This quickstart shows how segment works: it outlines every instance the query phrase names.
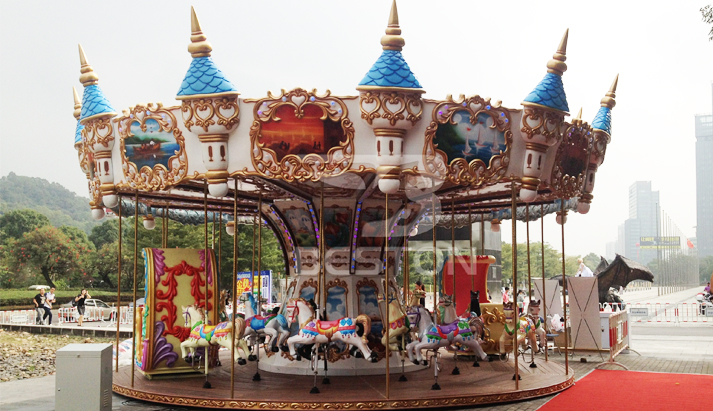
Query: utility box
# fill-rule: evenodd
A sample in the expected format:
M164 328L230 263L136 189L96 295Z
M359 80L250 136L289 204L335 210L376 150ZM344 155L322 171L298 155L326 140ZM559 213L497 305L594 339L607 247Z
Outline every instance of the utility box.
M112 344L70 344L56 351L55 406L56 411L98 410L103 411L112 409L112 370L111 366L112 354Z

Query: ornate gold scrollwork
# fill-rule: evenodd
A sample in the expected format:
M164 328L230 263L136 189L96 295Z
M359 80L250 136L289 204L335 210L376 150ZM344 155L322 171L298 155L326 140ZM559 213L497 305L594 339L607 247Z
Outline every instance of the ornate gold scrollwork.
M389 121L391 126L395 126L398 121L402 120L406 120L414 124L422 118L423 108L420 97L420 92L406 92L390 90L379 91L371 90L360 93L360 100L359 104L362 118L371 126L375 118L383 118Z
M114 140L113 131L113 127L111 123L111 119L106 117L99 117L86 122L82 133L87 137L87 143L90 147L94 147L94 145L99 144L105 147L109 147L109 144Z
M550 185L560 198L571 198L579 196L582 194L588 168L590 153L592 149L593 141L590 137L592 133L591 128L588 124L581 122L577 122L576 124L568 125L563 135L562 140L557 150L555 161L550 180ZM577 159L580 163L581 171L575 175L569 175L567 168L568 163L572 168ZM582 154L575 158L576 154Z
M248 99L244 102L254 102L254 120L249 132L252 149L252 164L259 175L274 178L280 178L290 182L297 180L301 182L309 180L318 181L323 177L330 177L337 176L349 170L353 162L354 152L354 130L352 122L348 119L348 109L341 99L332 96L328 89L324 95L316 95L316 89L309 91L298 88L287 92L283 89L278 97L268 91L268 97L263 99ZM293 107L295 116L300 119L304 117L304 108L309 105L316 106L322 111L321 121L330 120L340 124L346 139L338 145L329 149L325 159L322 155L313 153L301 157L294 154L287 154L279 161L276 151L266 147L260 140L262 125L268 122L282 120L277 115L277 109L283 106ZM248 173L246 168L243 173Z
M208 134L209 127L216 124L215 118L217 118L217 124L224 127L228 131L239 123L239 107L237 95L233 96L229 96L191 99L186 99L182 101L181 110L183 114L183 119L185 127L189 129L193 126L201 127Z
M487 308L483 308L482 317L485 324L487 326L497 322L504 324L505 322L505 317L504 313L497 308L493 308L492 312Z
M120 187L150 191L157 190L162 190L178 184L186 177L187 168L187 157L185 147L185 140L178 127L176 119L170 108L164 108L160 102L155 106L150 102L147 106L138 105L125 112L123 116L114 120L118 125L121 146L120 151L122 158L122 171L126 180ZM152 167L144 166L139 170L135 163L131 162L126 155L125 139L132 137L131 125L137 122L142 131L147 131L146 122L150 119L155 120L159 126L159 131L171 133L179 147L175 154L168 159L169 169L162 164L156 164Z
M554 144L553 140L558 140L561 138L560 127L565 115L561 112L557 112L535 106L526 106L523 112L522 125L521 131L524 133L523 137L527 139L532 139L538 135L542 135L545 139L548 145Z
M501 107L500 102L491 103L490 99L484 99L477 95L466 98L462 94L457 102L450 94L445 101L437 102L432 113L432 120L426 131L426 137L423 154L426 172L441 179L445 179L454 184L477 186L496 183L503 177L509 164L512 141L511 120L509 111ZM467 111L470 116L470 122L475 125L478 114L487 114L493 121L492 128L504 133L506 149L491 157L488 165L480 159L471 160L469 164L464 158L455 158L448 164L448 157L446 153L438 149L434 141L438 127L445 124L456 124L453 115L459 111Z

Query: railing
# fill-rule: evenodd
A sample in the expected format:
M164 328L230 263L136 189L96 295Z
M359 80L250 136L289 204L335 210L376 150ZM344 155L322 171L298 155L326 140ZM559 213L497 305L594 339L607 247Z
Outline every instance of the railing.
M609 364L621 366L623 368L628 370L628 368L622 364L615 361L615 357L629 345L628 318L628 314L626 310L614 313L609 316L609 334L610 358L606 361L596 366L596 368Z
M706 323L713 322L713 305L697 302L689 302L685 303L636 303L626 304L627 310L633 322L664 323Z
M118 318L119 324L131 324L133 316L133 307L122 306ZM116 325L117 316L116 314L117 310L116 307L112 307L111 315L110 316L110 320L106 326L111 326Z
M36 323L37 311L35 310L16 310L14 311L0 311L0 323L4 324L23 325L33 325Z

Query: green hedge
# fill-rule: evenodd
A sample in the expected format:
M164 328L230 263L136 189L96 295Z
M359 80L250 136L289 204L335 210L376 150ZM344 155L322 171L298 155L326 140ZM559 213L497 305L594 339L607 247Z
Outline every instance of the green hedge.
M25 307L30 308L34 307L32 300L39 291L35 290L12 290L2 289L0 292L0 307L14 307L12 308ZM116 303L118 299L115 291L93 290L89 290L89 293L93 298L101 300L109 304ZM57 302L53 304L53 308L58 308L63 304L69 302L80 293L81 290L66 290L64 291L58 291L56 298ZM127 303L133 300L133 292L127 291L123 291L121 297L122 301L122 305ZM137 293L137 298L143 298L143 290Z

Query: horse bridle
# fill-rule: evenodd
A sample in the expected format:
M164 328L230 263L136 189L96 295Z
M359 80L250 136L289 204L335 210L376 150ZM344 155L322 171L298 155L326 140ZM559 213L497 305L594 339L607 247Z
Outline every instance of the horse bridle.
M183 312L184 320L184 325L185 327L189 327L191 325L190 322L192 320L191 315L187 306L186 311Z
M415 312L407 311L407 316L416 314L416 321L413 323L417 324L420 324L421 316L420 310L418 308Z

